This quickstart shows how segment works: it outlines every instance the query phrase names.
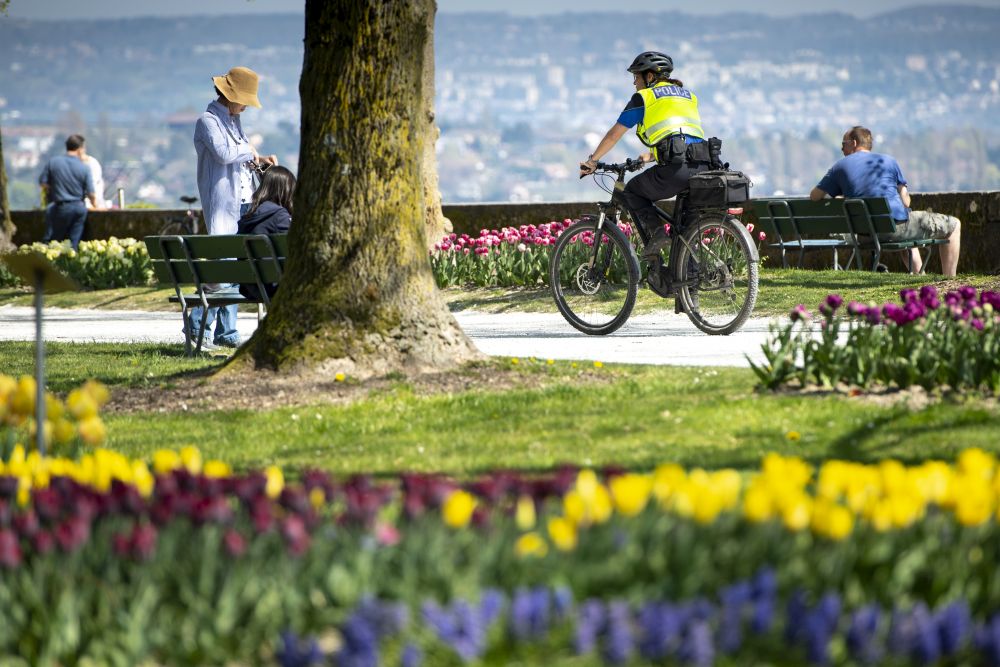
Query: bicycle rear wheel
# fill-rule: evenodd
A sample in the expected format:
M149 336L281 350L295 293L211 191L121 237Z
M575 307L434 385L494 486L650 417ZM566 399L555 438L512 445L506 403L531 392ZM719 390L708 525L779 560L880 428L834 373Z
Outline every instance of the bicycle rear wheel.
M588 335L605 335L617 330L628 318L635 304L640 271L637 258L629 239L613 220L605 220L599 235L597 231L598 218L581 220L562 232L554 247L550 267L550 288L560 312L573 327Z
M684 231L681 244L677 251L675 279L681 304L693 324L703 332L714 335L728 335L741 327L753 310L759 289L759 260L747 231L738 220L723 213L702 213L697 222Z

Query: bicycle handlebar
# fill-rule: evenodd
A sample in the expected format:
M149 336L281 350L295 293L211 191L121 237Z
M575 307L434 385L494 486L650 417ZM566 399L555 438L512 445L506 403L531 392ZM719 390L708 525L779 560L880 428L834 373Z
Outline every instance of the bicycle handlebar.
M598 173L614 173L622 176L626 173L640 170L646 163L641 159L635 159L627 158L624 163L613 163L597 162L594 171L589 174L583 174L580 178L589 175L594 175Z

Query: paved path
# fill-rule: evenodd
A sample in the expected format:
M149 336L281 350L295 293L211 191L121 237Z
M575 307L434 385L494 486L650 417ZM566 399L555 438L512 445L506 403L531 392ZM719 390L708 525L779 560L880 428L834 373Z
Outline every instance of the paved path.
M747 366L746 354L758 362L762 359L760 348L767 338L768 319L750 319L739 332L729 336L708 336L696 329L685 316L668 312L635 316L619 331L609 336L585 336L569 326L559 314L535 313L491 314L476 312L457 312L454 317L482 352L490 355L585 360L641 364ZM81 342L156 342L183 343L179 313L46 308L44 338L50 341ZM34 340L33 308L4 306L0 310L0 340ZM237 328L246 339L257 327L256 314L240 313Z

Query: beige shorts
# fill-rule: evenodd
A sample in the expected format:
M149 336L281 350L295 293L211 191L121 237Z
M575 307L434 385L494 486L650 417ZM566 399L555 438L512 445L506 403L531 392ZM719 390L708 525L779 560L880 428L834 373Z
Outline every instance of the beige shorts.
M938 239L946 239L953 233L959 223L958 219L953 216L927 211L910 211L908 222L896 222L896 231L883 240L892 241L904 241L929 238Z

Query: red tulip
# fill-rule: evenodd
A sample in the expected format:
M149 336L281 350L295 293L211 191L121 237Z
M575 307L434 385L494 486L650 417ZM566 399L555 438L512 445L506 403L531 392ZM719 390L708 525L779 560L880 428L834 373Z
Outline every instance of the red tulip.
M15 533L11 529L4 528L0 530L0 566L8 568L13 568L20 565L22 557L19 541Z

